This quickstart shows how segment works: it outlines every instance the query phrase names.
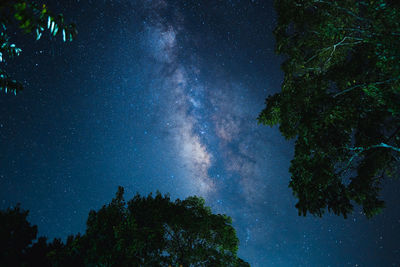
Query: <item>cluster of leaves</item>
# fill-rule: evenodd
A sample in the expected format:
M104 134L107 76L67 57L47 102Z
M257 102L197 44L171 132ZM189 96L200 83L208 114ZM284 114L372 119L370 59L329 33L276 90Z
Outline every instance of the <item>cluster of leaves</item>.
M39 40L45 31L49 31L50 36L62 35L63 41L71 41L75 38L77 31L74 24L65 24L63 14L55 15L49 10L45 4L40 4L33 0L2 0L0 3L0 62L4 62L8 58L12 58L19 55L21 53L21 49L11 42L8 31L13 31L15 26L25 33L35 35L36 40ZM24 88L21 83L10 78L8 74L2 69L0 67L0 90L16 94Z
M36 226L30 226L26 219L27 212L20 212L19 208L0 213L0 244L5 246L1 248L0 263L9 266L164 266L249 266L249 264L237 257L238 241L230 217L218 214L212 214L209 207L205 207L203 198L193 197L172 202L168 196L163 196L159 193L145 197L138 195L126 203L123 198L123 188L120 187L114 199L97 211L91 211L88 216L86 233L82 235L69 236L65 244L59 238L49 243L42 236L35 244L29 246L36 235Z
M279 123L279 129L286 139L296 139L295 154L290 166L291 178L290 186L298 200L297 207L301 215L309 213L320 216L327 209L345 217L352 212L354 203L361 205L366 216L371 217L380 212L385 203L379 199L379 193L384 177L398 177L400 154L400 5L398 1L378 0L361 1L347 0L340 1L326 0L279 0L274 2L278 15L278 22L274 32L277 43L275 51L285 57L282 67L285 74L281 92L268 96L265 108L257 118L260 123L272 126Z

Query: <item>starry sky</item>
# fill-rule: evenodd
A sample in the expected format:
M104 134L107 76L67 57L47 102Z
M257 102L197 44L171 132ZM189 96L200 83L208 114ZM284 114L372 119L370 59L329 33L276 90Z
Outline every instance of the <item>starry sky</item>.
M157 190L174 198L185 198L191 195L202 196L215 213L225 213L232 217L240 241L239 256L254 266L400 266L400 210L397 205L400 181L386 181L382 194L387 205L384 213L370 220L365 219L359 209L347 219L327 214L322 218L299 216L294 206L296 201L288 187L290 176L288 169L293 153L293 141L287 141L280 134L277 127L271 128L257 124L258 113L263 109L266 96L279 91L283 75L280 69L281 58L275 55L272 31L277 21L271 0L176 1L156 0L68 0L48 4L51 8L77 24L79 33L73 43L64 43L58 38L51 40L45 37L36 42L32 36L17 35L12 39L22 50L21 56L7 63L7 71L24 83L25 90L16 96L0 93L0 208L6 208L20 202L23 208L30 210L29 221L39 226L39 235L62 238L85 230L85 223L89 210L98 209L113 198L119 184L125 188L125 198L129 199L137 192L144 195Z

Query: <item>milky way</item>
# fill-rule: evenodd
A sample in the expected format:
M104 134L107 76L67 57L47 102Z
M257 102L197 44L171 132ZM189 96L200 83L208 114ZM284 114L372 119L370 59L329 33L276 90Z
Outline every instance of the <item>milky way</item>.
M197 113L202 113L202 106L200 101L196 96L202 88L197 80L193 71L194 66L187 66L179 61L178 54L176 35L181 33L182 30L180 25L175 25L163 24L159 19L158 21L160 9L169 7L166 2L160 1L156 3L148 3L151 14L154 18L150 21L150 25L146 26L144 30L146 37L144 47L148 48L147 53L157 61L159 71L154 73L160 80L160 84L154 85L162 96L163 100L161 104L161 109L165 111L161 118L166 124L173 146L169 148L173 150L179 157L176 161L181 162L180 166L182 170L179 176L184 176L186 180L184 182L188 188L189 192L205 195L215 190L213 179L209 176L208 171L211 166L213 156L208 150L201 137L196 129L202 122Z
M177 36L185 33L183 23L176 25L161 21L160 14L163 9L171 8L165 1L147 2L147 9L152 16L144 30L147 53L157 61L158 65L156 75L160 80L160 84L155 84L162 98L162 110L166 110L161 119L167 122L174 147L172 147L180 157L176 160L182 163L182 175L188 178L189 191L205 196L217 190L216 185L221 177L214 177L210 176L209 170L217 160L222 160L224 164L225 175L231 178L235 173L239 177L236 182L243 188L243 197L249 202L260 199L260 195L264 194L266 186L265 175L270 168L264 164L263 160L271 156L267 148L261 152L265 144L260 134L260 140L254 140L261 127L256 124L257 109L243 109L243 105L252 105L252 99L245 99L242 94L247 89L232 82L227 82L222 79L218 81L203 81L199 76L199 67L194 63L190 64L184 63L178 55L180 51ZM206 141L217 138L217 142L211 143ZM218 154L218 159L215 159L214 153ZM179 12L174 15L179 17ZM191 55L195 57L199 55Z

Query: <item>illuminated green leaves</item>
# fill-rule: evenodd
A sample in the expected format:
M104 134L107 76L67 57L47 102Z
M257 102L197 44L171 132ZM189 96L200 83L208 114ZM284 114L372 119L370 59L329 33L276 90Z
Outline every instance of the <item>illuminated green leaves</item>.
M6 93L11 93L15 95L22 90L23 90L23 85L18 82L17 81L10 78L9 77L5 72L1 72L1 69L0 71L0 91L4 91Z
M39 5L36 1L30 0L16 0L14 1L1 1L0 6L1 10L5 11L5 14L10 14L10 17L0 17L0 63L5 61L7 57L10 58L17 56L21 53L21 49L14 44L10 42L7 32L9 24L15 23L24 33L34 34L36 40L40 40L43 35L46 31L50 33L50 37L56 37L61 31L63 42L71 41L76 37L77 33L75 24L65 24L63 14L55 15L49 11L46 5ZM0 69L0 73L3 75L0 79L0 89L6 92L12 92L15 94L23 89L21 84L10 79L6 78L5 72Z
M0 63L5 61L6 60L5 55L9 58L11 58L20 54L22 50L19 48L17 48L15 44L9 42L9 38L4 32L0 32ZM2 91L6 93L11 93L15 95L23 89L22 85L18 82L10 78L9 77L6 72L5 72L0 69L0 91Z

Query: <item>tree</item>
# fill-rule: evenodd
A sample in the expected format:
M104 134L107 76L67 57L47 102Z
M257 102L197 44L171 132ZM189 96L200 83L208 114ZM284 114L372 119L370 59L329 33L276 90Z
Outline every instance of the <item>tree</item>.
M355 203L361 205L366 216L371 217L381 211L385 204L379 197L382 182L387 177L399 177L400 143L400 5L398 1L378 0L360 1L346 0L342 1L324 0L281 0L275 2L278 20L274 33L276 40L276 52L284 56L282 67L284 78L281 92L267 97L265 109L261 112L258 118L259 123L272 126L278 124L280 131L286 139L295 139L295 153L290 166L291 180L289 185L298 199L296 206L300 215L312 214L321 216L326 209L344 217L353 211Z
M37 231L37 226L29 224L27 217L29 212L21 209L19 203L16 207L8 209L4 211L0 211L0 266L40 266L44 267L57 266L74 266L74 258L69 255L64 255L66 251L66 247L71 245L71 241L75 238L73 236L68 237L66 245L63 244L60 239L55 239L49 244L46 237L39 237L36 241Z
M123 188L119 187L116 196L109 205L105 205L98 211L91 211L87 223L86 233L80 237L72 248L78 248L85 265L124 266L250 266L237 257L238 240L230 218L226 215L212 214L210 208L206 207L202 198L192 197L182 200L171 201L168 195L163 196L158 192L154 198L151 194L145 198L137 195L125 204L123 197Z
M19 204L17 206L11 209L9 208L5 211L0 211L0 266L21 266L24 261L25 254L29 246L36 237L37 233L37 226L33 226L27 221L28 211L21 210Z
M63 41L72 41L75 37L77 33L76 27L73 23L69 24L64 24L64 18L62 14L54 15L45 4L40 5L39 3L33 0L2 0L0 3L0 63L4 63L7 60L19 55L23 51L10 41L9 32L14 32L17 27L26 34L33 34L38 41L46 30L48 30L51 36L62 35ZM13 79L0 67L0 90L16 94L24 88L21 83Z
M0 212L0 241L3 246L0 256L0 265L13 266L186 266L249 266L249 264L236 256L239 242L232 224L231 218L225 215L213 214L202 198L192 197L182 200L171 201L168 195L163 196L159 193L145 197L138 195L126 203L123 198L123 188L119 187L116 197L108 205L104 205L100 210L89 212L86 231L83 235L69 236L65 244L59 239L55 239L50 243L43 237L39 238L37 242L30 246L32 240L36 238L36 226L30 226L26 219L27 212L13 211L7 211L5 216ZM22 233L11 238L10 233Z

